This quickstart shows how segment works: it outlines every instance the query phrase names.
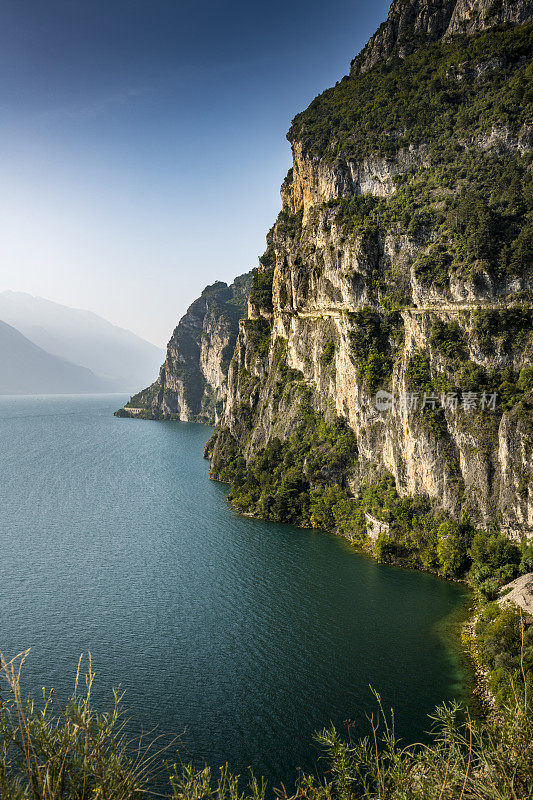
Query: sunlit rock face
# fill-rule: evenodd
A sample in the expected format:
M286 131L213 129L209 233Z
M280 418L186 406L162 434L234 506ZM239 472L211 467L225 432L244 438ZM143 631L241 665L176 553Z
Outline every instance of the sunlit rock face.
M528 623L531 624L533 612L533 573L528 573L503 586L500 592L498 603L502 605L510 603L525 611L529 616Z
M297 428L305 402L330 420L341 417L357 435L357 469L342 478L354 491L385 473L392 474L400 494L423 494L456 517L467 511L482 527L496 522L511 536L533 534L532 392L527 390L527 370L532 364L531 308L532 264L504 272L480 257L451 255L444 274L425 270L430 252L451 253L448 210L468 178L467 172L428 186L420 182L443 168L436 140L408 142L409 130L402 130L402 146L379 148L359 159L350 154L350 132L342 131L343 145L335 127L320 129L320 143L308 125L317 121L305 111L290 129L293 165L281 188L282 212L267 238L267 250L259 265L259 274L271 276L272 293L267 303L249 302L247 319L241 321L227 382L227 393L217 432L208 449L215 475L231 451L249 459L275 437L286 440ZM532 20L531 2L404 1L393 2L388 19L352 64L352 76L368 73L376 65L395 56L406 58L416 47L442 39L453 42L457 35ZM454 151L473 154L476 165L515 162L521 168L532 148L531 128L525 114L514 126L496 122L456 135ZM480 95L506 76L517 76L524 63L485 53L478 61L447 65L446 79L452 82L478 81ZM426 193L415 213L428 212L427 220L417 226L392 204L404 193L409 210L416 206L404 189L418 181ZM523 378L515 396L504 401L506 375ZM375 403L378 389L390 394L391 406L383 409ZM357 205L356 199L375 199L375 205ZM387 365L381 371L375 366L380 356ZM424 367L428 386L419 374Z
M255 327L258 317L241 321L234 358L229 368L228 391L221 426L232 434L247 459L274 437L287 438L296 428L301 402L298 393L279 394L278 386L287 367L301 372L304 385L311 388L314 407L331 419L340 415L356 433L359 458L358 473L350 477L353 489L385 472L392 473L401 494L426 494L439 506L458 516L467 509L481 525L489 525L496 514L507 531L533 532L532 455L531 419L523 404L501 415L489 412L481 421L474 411L446 408L441 426L436 430L421 408L409 408L401 401L409 392L409 366L425 353L432 376L444 378L450 371L449 360L431 338L437 321L459 330L466 348L461 358L490 371L511 363L516 372L532 363L531 336L524 347L510 347L508 342L487 351L476 335L475 316L486 307L505 306L514 293L505 286L495 288L455 282L447 293L420 286L412 267L424 243L391 233L369 245L345 242L334 221L334 210L321 210L291 242L274 228L271 240L277 256L272 289L274 309L268 317L268 349L258 345ZM410 290L413 304L399 312L395 336L383 346L395 359L386 388L396 401L385 413L376 407L375 398L361 374L361 360L355 355L352 342L358 326L354 315L369 308L382 318L387 312L374 293L371 281L376 275L393 276ZM331 342L335 350L331 363L325 363L322 355ZM419 392L418 405L423 402L423 391ZM304 267L300 260L304 251L306 255Z

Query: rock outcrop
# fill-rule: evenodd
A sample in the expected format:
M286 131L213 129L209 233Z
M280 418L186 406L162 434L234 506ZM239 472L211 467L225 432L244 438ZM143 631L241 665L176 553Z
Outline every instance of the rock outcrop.
M302 211L304 222L307 222L308 214L313 207L335 199L364 194L382 198L392 195L395 191L394 178L416 167L429 166L426 148L413 146L400 151L388 158L376 155L357 161L339 159L333 163L324 160L313 154L306 153L300 141L296 139L292 140L293 166L282 187L281 192L283 208L291 213Z
M381 61L386 61L395 56L403 58L418 48L443 38L447 39L461 35L470 35L503 25L527 23L533 16L533 3L529 0L394 0L387 19L352 63L351 68L352 74L367 71Z
M533 615L533 573L528 573L518 578L502 587L498 601L500 605L508 603L512 603L520 608L529 615L529 623Z
M150 386L133 397L116 415L150 419L166 419L214 424L220 416L226 391L227 372L236 341L239 319L245 316L252 274L248 273L235 279L230 286L222 282L217 282L205 289L200 297L192 303L174 331L168 344L166 357L156 381Z

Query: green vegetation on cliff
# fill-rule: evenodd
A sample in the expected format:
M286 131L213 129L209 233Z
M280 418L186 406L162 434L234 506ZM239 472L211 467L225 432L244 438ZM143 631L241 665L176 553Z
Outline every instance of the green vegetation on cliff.
M388 198L360 196L331 200L326 204L349 238L374 239L392 231L406 235L417 241L420 251L415 264L416 277L423 285L434 286L442 292L448 291L450 275L454 275L474 281L478 291L490 292L490 281L502 281L508 276L526 276L533 262L533 183L530 152L523 154L513 148L485 150L477 146L452 146L448 143L445 150L439 150L426 168L413 168L395 178L395 192ZM386 282L379 282L376 287L385 303L411 304L410 287L395 287Z
M397 355L402 336L401 320L398 311L386 311L381 314L366 306L359 311L349 313L349 318L353 327L350 334L351 347L354 355L359 363L358 373L360 378L365 381L369 392L373 393L379 388L387 385L392 375L393 357Z
M499 708L513 702L516 687L524 686L530 699L533 691L533 626L524 624L523 613L513 604L504 604L503 607L496 603L488 603L482 607L476 625L476 654L487 675L489 688Z
M262 271L255 270L253 274L252 283L250 294L250 302L254 305L262 308L267 311L272 311L272 289L274 270L272 266Z
M354 433L340 420L333 424L328 424L323 417L309 410L304 410L300 421L291 437L283 442L276 437L248 463L239 455L232 458L219 449L220 465L214 460L212 468L213 475L222 481L231 483L230 500L240 512L256 514L266 519L289 522L310 527L316 514L321 515L334 498L330 496L326 503L321 494L327 485L329 493L338 491L339 500L348 500L347 492L331 482L335 476L339 482L355 461L356 448Z
M505 125L516 135L523 121L525 107L531 102L531 82L532 66L530 60L533 26L525 25L503 30L493 30L448 42L442 40L421 48L405 58L379 63L371 71L346 77L317 97L306 110L296 116L288 135L289 140L301 142L305 151L332 160L338 157L355 160L374 155L393 156L406 146L427 144L434 145L436 151L449 148L497 126Z
M532 64L533 25L525 25L503 30L494 30L451 42L435 42L404 58L378 64L368 72L347 77L315 99L294 121L287 137L310 157L327 162L340 174L350 176L349 164L357 169L364 159L387 160L394 179L394 192L386 198L361 195L335 198L327 203L347 236L375 241L394 230L416 241L419 252L414 265L417 280L446 294L452 274L473 281L478 291L489 293L509 276L527 276L533 262L533 180L531 168ZM382 303L410 304L410 286L393 286L388 280L375 283Z

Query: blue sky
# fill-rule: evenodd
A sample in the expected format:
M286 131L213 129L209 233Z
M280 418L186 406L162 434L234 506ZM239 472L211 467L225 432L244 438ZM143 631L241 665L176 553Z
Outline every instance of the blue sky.
M348 71L349 63L386 16L390 2L291 0L267 2L163 0L24 0L3 0L0 15L0 238L0 288L26 291L72 306L88 308L160 345L165 343L182 313L208 282L229 280L255 266L280 206L279 187L290 164L290 148L284 136L294 115Z

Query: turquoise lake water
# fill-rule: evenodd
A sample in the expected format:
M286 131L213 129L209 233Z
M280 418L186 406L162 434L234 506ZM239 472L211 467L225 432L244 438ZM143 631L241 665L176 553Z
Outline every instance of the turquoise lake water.
M462 681L460 658L438 633L443 622L465 602L463 589L425 574L379 565L353 551L345 541L332 535L237 517L225 503L226 487L210 481L202 450L211 430L201 425L116 419L111 413L127 399L122 396L0 398L0 506L1 512L0 649L9 657L30 646L32 650L25 671L25 691L39 693L45 684L62 694L72 686L79 653L91 651L96 671L97 700L104 702L119 682L126 693L125 702L135 719L131 728L157 726L160 733L182 734L181 758L216 765L226 762L243 775L249 764L275 784L292 784L298 766L312 770L318 755L312 743L313 731L351 718L361 734L369 731L366 715L376 709L369 685L381 694L386 707L395 707L398 730L407 741L417 741L428 727L426 716L441 701L459 695Z

